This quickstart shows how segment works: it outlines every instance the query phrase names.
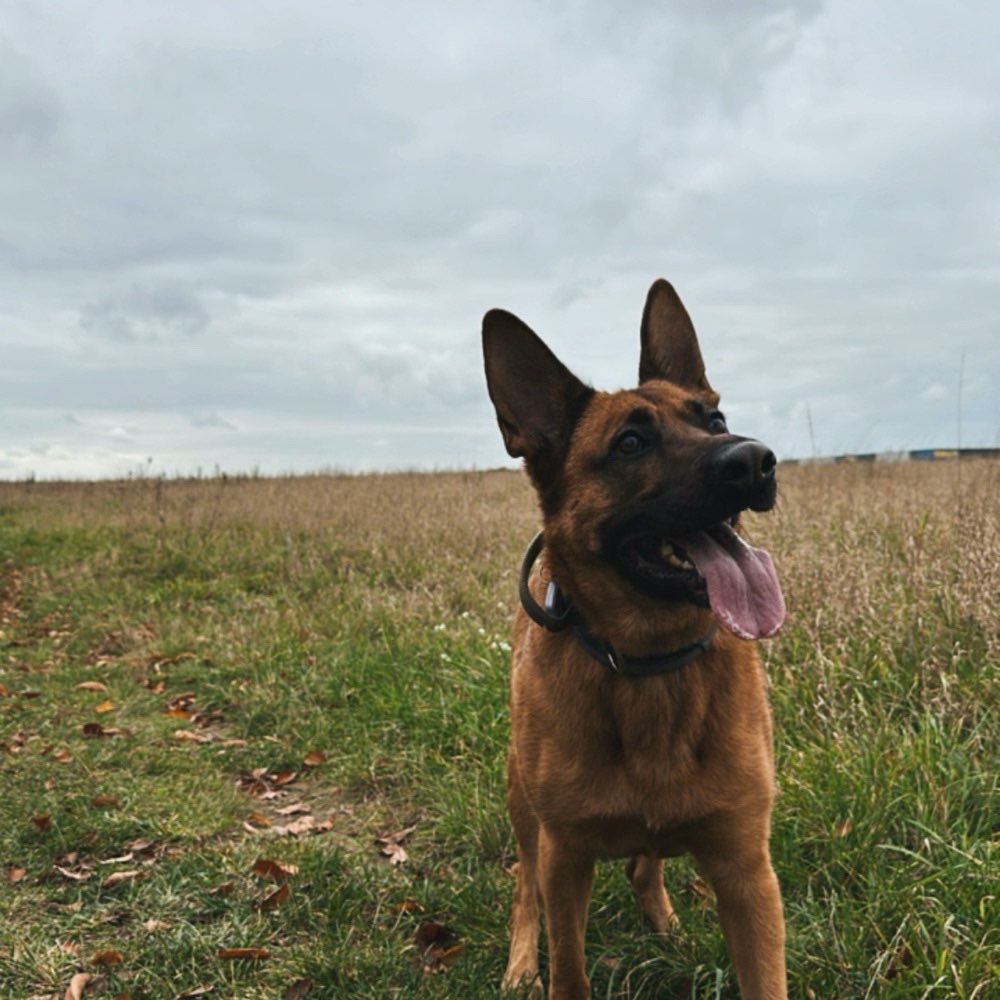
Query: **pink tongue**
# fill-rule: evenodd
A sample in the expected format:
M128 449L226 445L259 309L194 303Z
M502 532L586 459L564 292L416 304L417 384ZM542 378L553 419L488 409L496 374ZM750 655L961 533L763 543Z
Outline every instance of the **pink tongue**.
M711 608L730 631L745 639L763 638L774 635L782 625L785 614L784 601L771 557L767 551L749 546L726 523L678 540L706 582Z

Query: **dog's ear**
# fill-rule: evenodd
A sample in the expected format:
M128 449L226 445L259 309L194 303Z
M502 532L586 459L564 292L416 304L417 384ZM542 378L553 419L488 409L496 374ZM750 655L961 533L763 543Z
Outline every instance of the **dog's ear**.
M493 309L484 316L482 335L487 385L507 451L511 456L531 458L542 451L559 450L565 446L575 421L593 390L576 378L529 327L515 316L503 310Z
M670 283L663 279L657 279L650 288L643 313L641 327L641 353L639 371L639 384L655 379L662 379L688 389L703 392L713 392L708 382L694 326L680 298Z

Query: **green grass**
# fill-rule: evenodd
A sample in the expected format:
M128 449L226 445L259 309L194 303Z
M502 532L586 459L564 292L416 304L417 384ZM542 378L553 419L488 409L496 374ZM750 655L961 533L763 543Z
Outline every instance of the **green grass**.
M503 806L508 634L519 557L537 522L530 493L518 474L489 474L0 485L0 998L63 997L74 973L93 973L84 997L172 998L210 988L209 997L496 997L505 957L513 846ZM790 995L820 1000L988 997L1000 973L997 668L1000 657L1000 470L994 465L918 466L812 467L785 470L779 509L748 527L775 554L792 614L782 635L763 647L772 685L779 781L772 850L786 900ZM729 998L737 996L710 899L687 860L667 866L683 930L668 943L648 935L618 865L600 866L587 944L595 998ZM441 974L427 973L414 934L429 920L448 925L460 941ZM280 886L252 870L261 858L296 867L283 898L267 900ZM393 865L379 840L400 831L407 860ZM279 833L301 815L313 816L320 832ZM218 957L233 947L265 949L256 960Z

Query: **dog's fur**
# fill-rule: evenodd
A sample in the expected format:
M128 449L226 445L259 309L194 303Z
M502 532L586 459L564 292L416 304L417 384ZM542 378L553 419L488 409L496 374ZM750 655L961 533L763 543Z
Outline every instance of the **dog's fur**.
M540 992L537 951L540 909L546 918L550 1000L588 998L583 937L596 858L629 858L626 870L652 928L665 934L677 920L662 881L662 858L691 852L715 892L721 926L744 1000L781 1000L786 997L781 899L768 852L774 786L771 724L764 679L753 642L719 627L705 652L681 668L656 676L621 676L590 654L570 630L548 632L521 610L515 620L511 689L512 736L508 764L508 807L519 848L509 961L503 986ZM548 581L556 581L579 623L625 657L647 657L684 647L709 634L715 622L700 575L690 572L651 581L632 575L623 554L637 535L681 538L724 521L734 524L741 509L769 510L775 499L774 457L760 444L729 434L705 372L693 325L672 286L660 279L650 290L641 326L640 387L603 393L582 384L522 321L500 309L488 312L482 325L487 383L508 452L525 460L543 515L544 547L530 578L531 595L541 605Z

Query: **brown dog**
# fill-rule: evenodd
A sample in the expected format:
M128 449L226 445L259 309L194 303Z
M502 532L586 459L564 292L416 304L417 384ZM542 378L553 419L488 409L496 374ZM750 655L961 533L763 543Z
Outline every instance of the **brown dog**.
M488 387L508 453L522 457L540 500L544 528L526 555L515 631L511 687L512 736L508 772L508 807L521 854L512 910L512 939L504 987L539 989L537 949L540 906L546 918L551 1000L587 998L584 934L595 859L623 857L640 903L655 931L666 932L676 919L662 880L662 858L691 852L716 893L720 923L744 1000L778 1000L786 997L781 900L769 856L769 827L774 792L770 713L753 639L777 632L785 611L769 554L746 545L733 530L741 510L769 511L775 501L775 456L761 443L730 434L707 379L693 325L672 286L660 279L650 290L642 320L639 388L611 393L595 391L578 380L524 323L497 309L484 317L483 338Z

